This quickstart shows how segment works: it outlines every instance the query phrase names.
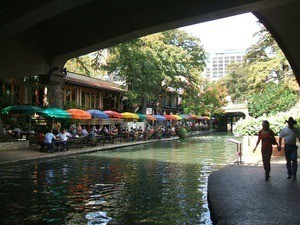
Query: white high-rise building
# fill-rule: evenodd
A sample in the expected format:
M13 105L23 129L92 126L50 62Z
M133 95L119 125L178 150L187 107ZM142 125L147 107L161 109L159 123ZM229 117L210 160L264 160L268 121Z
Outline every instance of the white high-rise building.
M243 59L245 55L245 51L243 50L229 49L231 50L227 50L216 52L210 53L209 56L207 63L207 67L205 69L204 74L207 79L211 81L215 81L223 77L227 74L227 68L228 64L235 62L236 63L242 63Z

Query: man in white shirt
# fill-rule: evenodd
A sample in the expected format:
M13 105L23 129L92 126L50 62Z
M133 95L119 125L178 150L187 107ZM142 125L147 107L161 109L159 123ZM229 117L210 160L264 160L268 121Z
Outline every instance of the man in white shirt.
M284 137L285 143L285 148L284 146L285 152L286 162L288 177L286 178L290 179L293 178L293 180L297 180L297 157L298 159L297 152L296 139L298 138L300 142L300 133L298 129L293 126L298 123L291 116L286 122L288 123L288 127L283 128L280 132L279 137L279 151L281 147L282 140Z
M60 140L60 142L58 144L62 145L62 149L61 150L65 149L67 144L67 140L69 139L69 135L67 134L66 129L63 129L62 132L57 135L57 136Z
M56 138L50 130L48 133L46 133L44 141L44 146L47 146L48 148L48 152L51 152L52 154L53 150L53 140L56 140Z

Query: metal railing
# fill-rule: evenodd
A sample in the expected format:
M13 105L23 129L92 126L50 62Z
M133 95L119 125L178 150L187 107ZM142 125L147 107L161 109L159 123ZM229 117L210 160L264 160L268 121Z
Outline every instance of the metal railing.
M236 144L237 152L237 162L236 160L237 164L243 163L242 162L242 143L240 141L230 138L226 140L228 141Z

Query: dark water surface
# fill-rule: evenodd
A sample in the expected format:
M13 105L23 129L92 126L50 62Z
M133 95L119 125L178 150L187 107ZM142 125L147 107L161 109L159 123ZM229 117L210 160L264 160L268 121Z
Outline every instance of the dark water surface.
M230 136L219 134L190 138L184 141L178 141L158 143L129 148L99 152L64 158L39 162L30 162L26 164L18 164L2 166L0 172L0 224L121 224L132 225L139 224L156 225L211 224L210 215L207 202L207 179L210 173L235 160L235 146L225 140Z

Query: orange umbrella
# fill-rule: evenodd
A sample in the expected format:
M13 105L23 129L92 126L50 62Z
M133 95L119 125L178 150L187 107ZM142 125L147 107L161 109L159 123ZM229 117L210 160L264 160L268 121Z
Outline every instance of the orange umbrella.
M197 119L198 117L197 116L193 114L189 114L189 117L187 118L192 119Z
M179 120L179 116L173 115L164 115L164 117L168 120ZM181 119L181 118L180 117L180 119Z
M153 115L147 114L146 115L147 120L151 120L155 121L156 119Z
M122 118L122 115L119 113L114 111L108 110L107 110L103 112L109 116L109 117L116 118Z
M80 119L78 120L83 119L81 120L87 119L91 119L92 117L93 116L89 113L83 110L79 109L67 109L69 110L65 110L71 115L71 118L76 119Z

